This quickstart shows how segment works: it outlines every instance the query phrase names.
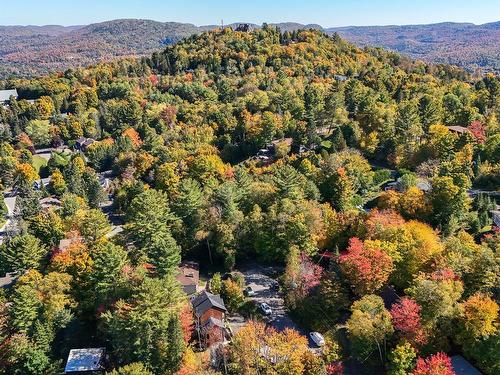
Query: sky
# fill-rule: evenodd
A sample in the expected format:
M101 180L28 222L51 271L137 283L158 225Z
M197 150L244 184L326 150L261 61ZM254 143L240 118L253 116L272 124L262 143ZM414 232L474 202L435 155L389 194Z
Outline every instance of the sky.
M326 27L360 25L416 24L444 22L471 22L477 24L500 21L500 0L308 0L174 0L22 0L18 1L0 0L0 25L45 25L49 24L70 25L80 25L121 18L142 18L165 22L170 21L192 23L197 25L218 24L223 20L225 24L236 22L262 23L283 22L316 23Z

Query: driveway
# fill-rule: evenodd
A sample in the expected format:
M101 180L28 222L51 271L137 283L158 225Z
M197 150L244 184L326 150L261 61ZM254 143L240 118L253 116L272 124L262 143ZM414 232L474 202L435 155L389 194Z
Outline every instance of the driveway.
M10 196L6 193L3 198L8 211L7 215L7 219L3 226L0 229L0 233L2 233L6 231L9 226L11 222L10 218L13 214L15 209L16 201L17 196Z
M264 267L256 265L252 265L238 269L244 274L246 285L252 287L256 295L250 298L257 303L265 302L272 308L272 315L265 318L267 323L278 331L282 331L287 328L294 329L309 339L309 348L318 348L309 337L308 332L299 327L295 323L286 312L283 296L280 292L278 282L269 275L276 274L276 269L272 267Z

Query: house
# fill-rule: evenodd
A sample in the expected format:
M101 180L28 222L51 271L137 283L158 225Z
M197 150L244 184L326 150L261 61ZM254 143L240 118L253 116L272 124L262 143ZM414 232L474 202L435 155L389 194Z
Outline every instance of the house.
M86 373L97 371L105 371L106 353L106 348L85 348L83 349L71 349L68 357L64 373L69 373L73 374Z
M39 190L41 190L43 186L45 189L49 184L51 180L51 177L47 177L49 178L43 178L34 182L33 185L34 189Z
M347 80L348 78L348 77L344 75L340 75L336 74L338 75L334 75L334 79L339 82L343 82Z
M184 291L187 295L191 295L198 292L199 276L199 265L195 262L186 261L181 263L179 267L179 272L176 278L181 285Z
M482 373L473 366L463 357L459 355L456 355L451 357L451 361L453 370L456 375L482 375Z
M191 300L191 304L193 309L200 346L208 347L215 343L223 341L226 334L225 323L225 317L227 310L221 297L210 293L205 290Z
M0 105L6 105L10 103L11 98L12 96L15 100L16 99L18 98L18 94L16 89L12 89L8 90L0 90Z
M86 151L89 146L96 142L94 139L90 138L81 137L77 139L75 143L75 149L83 152Z
M16 279L19 277L19 273L17 272L9 272L11 273L6 273L4 277L0 277L0 290L5 288L6 289L7 289L11 287L15 284Z
M500 210L491 210L490 212L492 216L493 226L500 228Z
M288 146L291 147L293 142L293 138L281 138L283 139L278 139L271 141L270 145L268 145L268 148L274 148L279 144L284 143Z
M460 135L464 134L469 132L469 131L466 127L458 126L447 126L448 130L453 133Z
M39 203L43 211L44 210L48 210L52 208L56 209L56 210L60 208L61 206L61 201L58 199L54 197L46 197L39 200Z
M425 193L427 193L431 191L432 190L432 186L430 182L425 180L421 180L417 182L416 186L417 188Z

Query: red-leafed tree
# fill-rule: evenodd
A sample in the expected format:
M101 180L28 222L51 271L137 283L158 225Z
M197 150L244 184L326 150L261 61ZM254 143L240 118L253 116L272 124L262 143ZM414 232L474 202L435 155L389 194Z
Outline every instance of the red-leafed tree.
M334 362L328 365L327 366L327 374L330 375L343 375L344 373L344 368L342 362Z
M441 352L424 359L422 358L418 358L417 363L412 375L456 375L452 368L451 363L451 359L444 353Z
M304 253L300 253L297 247L293 246L290 250L287 259L287 265L285 271L285 282L287 291L286 296L286 301L288 306L293 308L296 303L302 300L309 294L312 289L320 284L323 268L312 261L308 255Z
M181 311L179 316L182 330L183 332L184 342L189 343L192 337L194 330L194 326L193 315L190 304L185 304L185 305Z
M400 301L392 306L390 313L391 313L393 325L403 339L411 343L414 347L425 344L427 341L426 335L421 323L421 307L413 300L407 297L403 297Z
M391 257L382 250L372 245L366 247L362 241L357 238L351 238L347 251L339 256L339 261L340 267L344 275L349 281L354 291L359 295L371 294L382 288L388 280L393 268L393 262Z
M486 134L485 127L481 122L476 120L471 123L468 127L468 129L472 135L473 135L477 142L481 144L485 142L486 140Z

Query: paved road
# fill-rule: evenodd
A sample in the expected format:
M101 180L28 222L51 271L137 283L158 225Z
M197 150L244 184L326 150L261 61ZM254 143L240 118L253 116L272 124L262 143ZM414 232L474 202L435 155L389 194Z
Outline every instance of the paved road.
M283 297L279 290L278 282L270 276L274 273L272 268L263 267L256 265L252 265L239 270L244 274L246 285L251 287L255 292L255 296L251 298L258 303L266 302L273 311L271 316L266 318L266 322L277 330L282 331L286 328L292 328L309 339L309 348L318 348L309 338L308 332L299 327L295 323L286 312Z

